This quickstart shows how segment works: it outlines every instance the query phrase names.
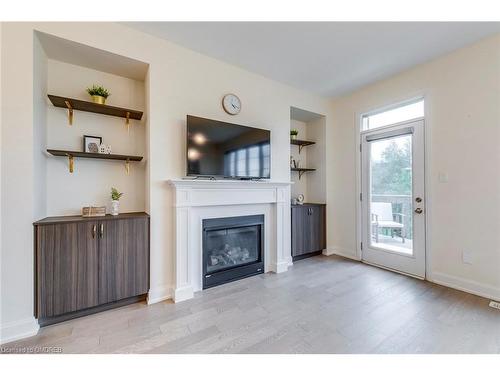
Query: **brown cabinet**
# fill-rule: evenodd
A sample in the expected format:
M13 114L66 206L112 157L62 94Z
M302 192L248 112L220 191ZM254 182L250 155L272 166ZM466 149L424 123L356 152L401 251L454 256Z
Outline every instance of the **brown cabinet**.
M63 217L46 218L35 223L35 257L36 261L35 274L35 315L43 325L67 319L74 316L83 315L77 312L93 312L97 307L134 297L146 294L149 287L149 216L144 212L99 218Z
M149 250L148 252L149 233L147 220L136 218L125 220L114 220L101 223L100 231L102 235L99 252L99 304L107 303L138 295L147 293L148 287Z
M311 256L320 254L326 247L326 206L323 204L306 204L302 205L291 205L291 250L293 259L296 260Z

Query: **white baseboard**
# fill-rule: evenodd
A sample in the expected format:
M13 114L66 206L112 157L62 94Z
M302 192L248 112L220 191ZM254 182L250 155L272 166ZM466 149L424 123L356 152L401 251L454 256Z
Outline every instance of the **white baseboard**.
M353 260L360 261L361 259L357 256L355 251L353 252L349 251L345 249L342 249L338 247L330 247L328 248L323 250L323 255L328 256L332 255L336 255L351 259Z
M36 335L38 333L39 327L37 320L33 317L13 322L1 325L0 328L0 344L4 344L10 342L18 340Z
M278 262L280 263L271 264L270 268L272 272L277 273L282 273L287 271L289 266L289 261L287 260L288 261Z
M181 302L190 299L194 297L194 291L192 286L188 285L189 286L186 286L174 289L173 294L173 299L175 303Z
M427 276L427 280L434 283L452 288L483 297L489 299L500 301L500 289L489 285L466 279L459 277L453 276L439 272L432 272Z
M427 273L426 279L430 282L448 287L489 299L497 301L500 301L500 289L492 286L459 277L453 276L439 272L431 272L433 271ZM324 249L322 254L328 256L333 255L337 255L358 261L362 261L354 253L335 247Z
M172 287L168 286L164 285L166 286L162 286L154 288L149 290L147 300L148 305L160 302L165 300L172 299Z

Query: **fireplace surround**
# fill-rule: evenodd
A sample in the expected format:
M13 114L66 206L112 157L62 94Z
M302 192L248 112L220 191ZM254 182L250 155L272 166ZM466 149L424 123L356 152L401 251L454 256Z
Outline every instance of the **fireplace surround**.
M213 181L185 179L168 180L173 190L174 222L174 279L171 287L173 300L177 303L194 297L194 293L203 289L203 220L243 216L264 215L263 234L262 238L263 244L262 255L264 266L263 272L273 272L277 273L286 272L292 263L291 253L290 214L290 182L262 181L220 180ZM153 286L149 297L153 300L158 293Z
M241 216L207 219L203 219L203 289L208 288L264 272L264 256L263 252L264 246L264 215Z

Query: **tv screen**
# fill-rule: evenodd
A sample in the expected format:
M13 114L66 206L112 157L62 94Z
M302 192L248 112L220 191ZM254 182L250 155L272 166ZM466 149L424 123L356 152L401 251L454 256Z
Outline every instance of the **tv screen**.
M187 115L187 176L208 176L240 179L261 178L270 178L270 131Z

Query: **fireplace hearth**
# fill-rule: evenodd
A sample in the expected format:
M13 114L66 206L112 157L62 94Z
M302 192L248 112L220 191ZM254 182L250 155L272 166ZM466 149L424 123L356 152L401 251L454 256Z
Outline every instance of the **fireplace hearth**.
M264 242L264 215L245 216L208 219L203 219L203 290L208 288L264 272L264 258L263 254Z

